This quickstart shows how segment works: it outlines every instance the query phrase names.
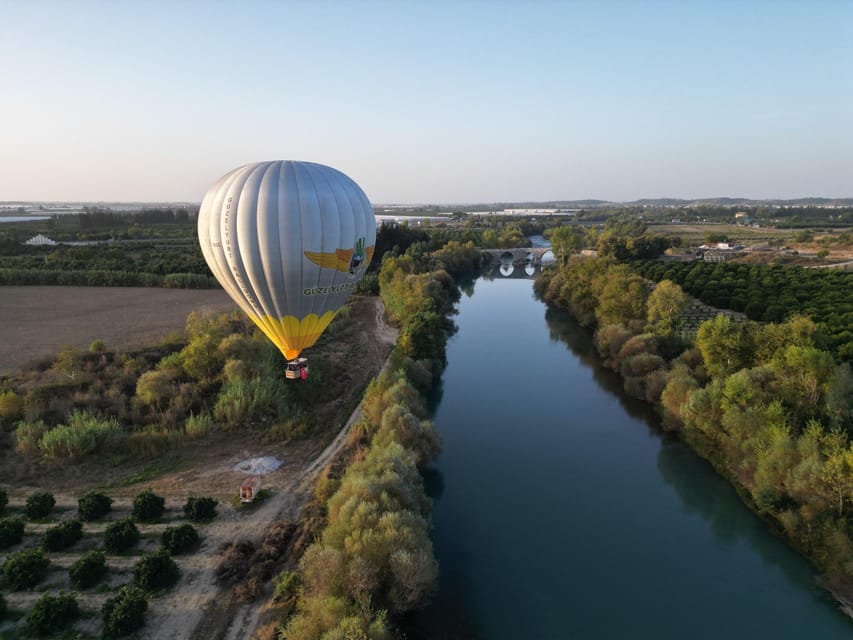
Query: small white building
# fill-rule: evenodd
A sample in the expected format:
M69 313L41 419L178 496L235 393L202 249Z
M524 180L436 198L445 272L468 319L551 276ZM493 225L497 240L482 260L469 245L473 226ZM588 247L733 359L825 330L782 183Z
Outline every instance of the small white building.
M57 242L42 234L35 235L24 243L25 245L36 246L54 246L58 244Z

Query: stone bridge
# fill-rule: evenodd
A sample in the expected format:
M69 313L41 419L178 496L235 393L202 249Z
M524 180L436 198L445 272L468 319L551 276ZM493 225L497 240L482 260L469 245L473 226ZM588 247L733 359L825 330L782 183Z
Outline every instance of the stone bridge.
M505 264L511 264L519 266L531 264L537 266L541 266L543 256L547 253L553 255L551 247L529 247L525 248L499 249L481 249L483 263L491 265L500 263Z

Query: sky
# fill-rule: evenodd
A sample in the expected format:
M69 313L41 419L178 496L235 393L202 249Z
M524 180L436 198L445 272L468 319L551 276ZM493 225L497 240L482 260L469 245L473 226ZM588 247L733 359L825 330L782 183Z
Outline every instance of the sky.
M355 179L374 203L485 203L594 198L619 201L661 197L731 197L776 198L853 196L853 0L770 1L450 1L154 1L0 0L0 201L199 201L218 177L245 163L279 159L306 160L331 165Z

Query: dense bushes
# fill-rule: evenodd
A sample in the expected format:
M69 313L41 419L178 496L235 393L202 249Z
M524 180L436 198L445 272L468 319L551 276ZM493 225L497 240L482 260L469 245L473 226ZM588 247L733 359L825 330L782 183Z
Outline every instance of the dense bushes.
M79 589L86 589L91 587L98 583L107 573L108 569L106 564L105 555L102 551L96 550L90 550L73 563L69 570L69 574L72 584Z
M437 568L429 535L430 504L418 468L435 457L441 444L427 416L417 385L425 391L444 366L444 345L452 326L446 318L459 294L447 272L418 273L430 265L432 259L413 244L411 254L386 258L379 276L382 296L391 317L402 325L401 336L391 360L391 369L369 384L362 405L363 417L350 437L369 445L338 481L324 475L314 494L327 498L327 525L318 541L307 549L299 563L299 576L286 572L276 581L278 599L292 601L298 589L297 612L279 632L283 638L304 640L351 637L381 639L394 637L388 614L398 616L421 606L435 587Z
M103 517L111 511L112 499L104 494L91 490L78 499L78 510L79 516L82 520L87 521L97 520Z
M23 538L25 524L23 520L19 518L13 518L8 517L0 519L0 550L20 543Z
M46 530L43 535L41 541L41 546L47 551L61 551L71 546L82 538L82 522L79 520L68 520Z
M68 425L60 425L44 433L39 440L39 450L48 460L57 461L73 461L85 455L108 448L116 440L121 436L121 429L116 419L101 419L88 412L73 411L68 415Z
M104 532L104 546L107 551L111 553L121 553L131 548L137 544L140 538L140 533L132 519L128 518L111 523L107 526Z
M40 549L25 549L8 555L3 565L2 571L5 582L12 590L21 590L34 587L45 577L50 563L44 556Z
M8 504L8 495L5 489L0 486L0 515L3 515Z
M135 496L133 502L132 515L134 519L143 522L149 522L157 520L163 515L165 508L165 499L157 495L149 488Z
M200 540L199 534L191 524L185 524L175 527L167 527L161 535L161 540L163 547L173 555L178 555L190 550L198 544Z
M186 516L191 520L195 522L202 522L212 520L216 515L217 500L210 497L200 497L190 496L184 506L183 510Z
M853 273L830 269L810 269L799 267L742 264L738 263L670 262L644 261L632 266L645 277L657 281L668 279L678 283L690 294L711 305L746 313L750 319L768 322L780 322L792 316L803 315L810 317L827 337L831 349L843 361L853 361Z
M36 492L28 497L25 504L25 512L28 518L37 520L46 518L51 512L55 505L55 499L52 493L46 492Z
M60 593L56 595L45 594L37 600L27 617L27 623L30 630L38 636L52 635L66 628L79 617L80 611L76 599L72 594Z
M167 549L161 547L156 551L144 554L134 567L134 577L137 585L143 589L150 591L172 587L180 579L180 571Z
M130 634L142 627L144 623L144 614L147 609L147 601L145 592L141 589L124 585L118 592L116 596L107 599L102 607L103 633L106 638L116 638Z

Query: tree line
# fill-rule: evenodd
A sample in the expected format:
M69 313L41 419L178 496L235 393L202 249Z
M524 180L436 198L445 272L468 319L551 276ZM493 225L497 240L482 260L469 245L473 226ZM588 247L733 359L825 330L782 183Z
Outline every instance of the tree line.
M679 334L680 317L688 302L679 284L662 279L653 287L636 271L607 259L571 260L563 266L544 272L535 284L536 293L553 306L570 311L582 324L594 329L594 342L606 365L621 374L626 392L653 404L660 413L663 428L676 432L735 486L746 502L829 577L848 587L853 583L853 535L850 502L853 497L853 379L849 364L836 362L820 326L806 316L794 316L777 323L738 322L721 314L703 323L694 338Z
M743 312L753 321L779 322L796 315L808 315L819 327L826 346L839 360L850 362L853 358L853 273L832 269L817 269L772 265L753 265L724 262L719 263L693 262L665 262L648 260L632 263L632 267L645 278L655 281L667 279L679 284L686 292L713 306Z

